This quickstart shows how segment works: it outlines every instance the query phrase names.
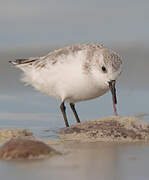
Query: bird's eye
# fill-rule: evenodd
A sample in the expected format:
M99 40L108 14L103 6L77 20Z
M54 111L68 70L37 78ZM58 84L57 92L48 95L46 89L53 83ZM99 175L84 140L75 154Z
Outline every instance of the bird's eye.
M107 72L107 70L105 66L102 66L102 70L103 72Z

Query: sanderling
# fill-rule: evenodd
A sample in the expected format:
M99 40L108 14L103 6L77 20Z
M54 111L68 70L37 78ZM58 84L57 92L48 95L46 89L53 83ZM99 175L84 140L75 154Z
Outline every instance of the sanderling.
M36 89L44 93L57 99L61 100L60 108L67 128L69 125L66 114L65 102L69 103L71 108L78 123L81 123L77 113L75 109L75 103L81 101L93 99L103 95L110 89L112 94L114 112L117 116L116 104L117 104L115 84L116 80L120 74L122 70L122 62L120 56L116 54L116 53L100 44L82 44L80 45L74 45L65 47L54 51L45 56L41 57L33 57L26 59L17 59L14 61L9 61L14 65L22 70L23 70L24 74L22 80Z

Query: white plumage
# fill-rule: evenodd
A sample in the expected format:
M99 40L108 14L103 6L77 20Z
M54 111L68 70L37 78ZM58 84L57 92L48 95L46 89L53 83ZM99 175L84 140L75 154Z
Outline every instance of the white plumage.
M65 113L65 108L64 103L65 101L69 102L73 107L75 102L87 100L95 98L101 96L109 90L109 82L114 80L115 81L121 72L122 68L121 66L122 64L121 58L114 52L106 48L102 45L98 44L84 44L78 45L70 46L50 52L47 56L25 59L19 59L15 61L11 61L15 66L23 70L24 74L22 80L36 89L48 95L58 99L62 101L61 109L64 117ZM67 127L68 126L68 122L65 116L64 118Z

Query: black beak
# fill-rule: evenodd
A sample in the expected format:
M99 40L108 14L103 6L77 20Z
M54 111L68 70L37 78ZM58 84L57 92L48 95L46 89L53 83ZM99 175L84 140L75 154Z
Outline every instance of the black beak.
M109 87L111 91L112 95L113 103L116 104L117 104L116 92L116 88L115 87L116 81L115 80L111 80L109 83Z

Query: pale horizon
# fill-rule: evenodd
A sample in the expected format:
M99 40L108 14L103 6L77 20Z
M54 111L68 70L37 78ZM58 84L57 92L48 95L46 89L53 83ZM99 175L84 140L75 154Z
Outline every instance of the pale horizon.
M148 18L149 20L149 13L148 9L149 5L149 1L145 0L141 1L137 0L127 1L120 0L108 1L99 1L95 0L91 1L87 0L75 0L77 1L69 0L54 1L50 0L41 1L37 0L25 1L26 0L19 1L15 0L11 1L5 0L0 0L1 5L0 8L0 25L1 23L0 35L1 39L0 44L0 49L4 49L16 47L27 47L54 46L59 45L61 46L69 44L77 44L83 42L103 42L107 44L114 42L144 42L148 43L149 41L148 31L149 27Z

